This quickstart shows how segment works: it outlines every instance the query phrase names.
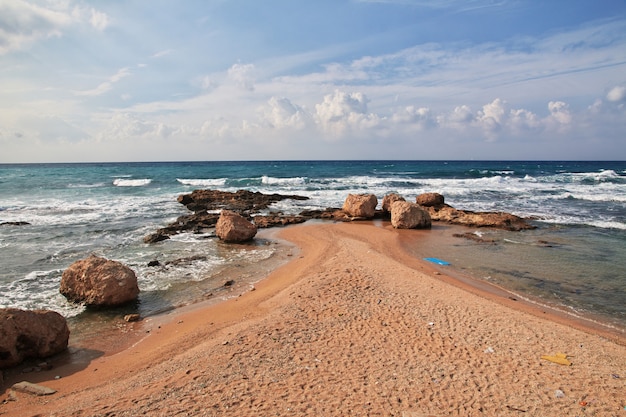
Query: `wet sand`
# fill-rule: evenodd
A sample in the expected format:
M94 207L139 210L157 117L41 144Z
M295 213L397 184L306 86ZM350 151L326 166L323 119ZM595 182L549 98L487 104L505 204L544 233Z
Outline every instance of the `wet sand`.
M265 415L448 416L539 416L584 415L611 416L626 413L626 344L622 334L559 315L510 296L506 291L476 285L471 281L448 275L445 269L420 261L403 250L402 241L410 231L396 231L387 224L366 223L341 224L315 223L286 228L279 235L301 248L288 263L239 297L214 305L198 304L119 329L131 347L111 349L103 345L80 351L83 357L49 371L24 375L24 379L58 390L53 396L37 397L5 390L0 397L0 415L23 416L82 416ZM567 367L540 358L562 352L573 364Z

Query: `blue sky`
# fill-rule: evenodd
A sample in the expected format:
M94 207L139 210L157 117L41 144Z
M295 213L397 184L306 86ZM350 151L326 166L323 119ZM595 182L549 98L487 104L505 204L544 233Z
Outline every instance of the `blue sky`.
M626 3L622 0L577 1L475 0L270 0L266 1L214 0L120 0L98 1L56 0L0 0L0 162L67 162L118 161L320 159L626 159Z

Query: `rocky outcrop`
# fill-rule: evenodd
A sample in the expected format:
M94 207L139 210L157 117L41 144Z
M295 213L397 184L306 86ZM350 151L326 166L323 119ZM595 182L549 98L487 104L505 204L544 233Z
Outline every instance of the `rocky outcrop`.
M371 194L349 194L344 203L342 209L348 216L355 218L373 218L375 214L378 201L375 195Z
M65 318L54 311L43 310L31 311L10 308L8 309L0 309L0 368L5 368L17 365L27 358L45 358L67 349L70 332Z
M124 304L136 300L139 293L136 275L130 268L118 262L92 255L87 258L74 263L63 272L60 288L60 292L70 301L84 304L90 307L109 307Z
M190 210L194 212L217 210L227 210L236 212L243 215L249 215L260 211L267 208L273 203L286 199L303 200L308 200L308 197L293 195L267 194L245 190L239 190L233 193L224 191L214 190L195 190L191 193L178 196L178 202L184 205Z
M285 226L291 224L297 224L305 222L308 218L301 215L286 215L282 213L270 213L272 214L254 216L253 221L257 228L261 228L280 227Z
M168 239L172 235L183 232L212 234L220 216L214 211L224 209L238 213L248 220L254 222L257 228L273 227L301 223L311 219L319 219L348 222L357 220L377 218L390 219L390 205L396 201L405 201L404 197L392 192L384 196L381 210L376 210L377 200L373 194L349 195L342 208L329 208L318 210L306 210L294 215L277 212L266 214L259 214L260 210L268 208L272 203L286 199L305 200L309 197L276 194L266 195L261 193L242 190L233 193L219 190L196 190L192 193L179 196L177 200L196 212L181 217L169 225L144 238L144 243L154 243ZM523 219L506 213L475 213L468 211L457 210L444 203L444 195L436 193L425 193L416 196L416 203L425 208L430 215L432 221L442 221L476 227L493 227L511 230L521 230L535 228Z
M417 204L404 201L396 201L391 206L391 223L394 228L402 229L431 228L431 218L428 212L419 205Z
M222 210L221 214L216 225L216 233L219 238L225 242L236 243L245 242L253 239L257 232L257 227L245 218L237 213L227 210Z
M399 201L406 201L403 197L396 193L388 193L390 194L386 194L383 198L382 205L382 209L384 213L391 213L391 206L394 202Z
M440 206L444 205L444 196L438 193L424 193L416 196L416 203L423 207L427 207Z
M514 231L535 229L536 227L530 224L524 219L509 213L499 212L478 212L458 210L445 204L441 206L426 207L433 221L439 221L473 227L490 227Z

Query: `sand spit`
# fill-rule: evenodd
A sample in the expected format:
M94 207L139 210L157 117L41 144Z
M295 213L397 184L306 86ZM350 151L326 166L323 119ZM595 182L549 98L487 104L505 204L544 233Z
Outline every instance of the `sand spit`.
M378 226L368 223L298 225L281 231L281 236L299 246L302 251L243 296L217 305L202 306L141 323L147 337L122 352L93 359L81 370L55 368L35 382L58 391L54 395L38 397L6 390L1 396L0 415L23 416L340 416L618 416L626 413L626 349L622 339L587 331L528 312L506 297L490 296L442 280L435 267L412 258L402 251L397 231L386 225ZM540 357L564 353L572 366L560 365Z

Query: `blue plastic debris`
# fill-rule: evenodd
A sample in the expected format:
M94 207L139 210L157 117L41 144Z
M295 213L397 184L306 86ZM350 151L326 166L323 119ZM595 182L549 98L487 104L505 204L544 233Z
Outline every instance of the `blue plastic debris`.
M436 264L445 266L451 264L448 262L437 258L431 257L427 257L429 258L422 258L425 260Z

